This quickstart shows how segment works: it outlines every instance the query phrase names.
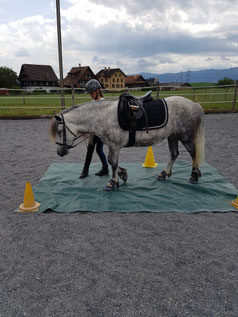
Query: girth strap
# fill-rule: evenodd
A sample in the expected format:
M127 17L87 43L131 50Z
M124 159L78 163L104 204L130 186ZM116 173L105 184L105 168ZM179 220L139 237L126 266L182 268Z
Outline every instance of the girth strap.
M134 146L135 142L137 126L137 123L136 112L132 111L130 119L130 123L129 138L128 142L125 147L129 147ZM148 134L148 117L146 112L143 106L141 105L139 105L139 107L143 112L144 118L145 116L146 126L146 131Z
M135 144L135 140L136 130L129 130L129 138L128 142L125 147L130 147L134 145Z

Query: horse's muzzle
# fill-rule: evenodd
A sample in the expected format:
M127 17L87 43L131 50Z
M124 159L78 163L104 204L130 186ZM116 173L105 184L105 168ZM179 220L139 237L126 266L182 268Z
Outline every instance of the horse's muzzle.
M66 147L58 147L57 150L57 154L62 157L68 154L69 151L68 150Z

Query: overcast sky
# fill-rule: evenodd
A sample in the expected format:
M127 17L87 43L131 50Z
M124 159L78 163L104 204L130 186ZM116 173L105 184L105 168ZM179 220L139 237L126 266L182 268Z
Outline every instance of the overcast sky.
M61 0L61 14L64 74L79 63L83 66L88 65L96 73L102 68L110 66L112 68L119 67L127 74L134 74L140 72L158 73L187 71L211 68L229 68L238 66L238 0L123 0L119 1L105 0ZM58 76L58 55L55 0L0 0L0 66L8 66L18 73L23 63L52 65Z

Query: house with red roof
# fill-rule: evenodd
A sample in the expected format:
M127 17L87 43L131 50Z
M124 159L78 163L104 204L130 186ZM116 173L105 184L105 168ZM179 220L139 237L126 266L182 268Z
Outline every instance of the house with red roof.
M149 86L148 82L142 77L144 76L138 75L131 75L126 77L126 87L128 88L132 88L145 87Z
M64 82L64 87L84 88L85 88L87 82L92 79L97 79L95 75L89 66L81 66L81 64L78 64L80 65L76 67L72 67L72 68L65 78L63 82Z

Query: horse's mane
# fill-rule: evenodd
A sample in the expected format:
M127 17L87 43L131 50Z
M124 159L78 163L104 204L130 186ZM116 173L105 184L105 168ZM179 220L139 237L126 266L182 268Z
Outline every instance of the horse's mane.
M68 108L64 109L66 110L61 111L61 113L65 114L72 111L73 110L78 108L82 105L76 105L72 106Z
M57 121L54 116L51 121L50 127L49 130L52 141L55 141L57 133L57 124L58 126Z

